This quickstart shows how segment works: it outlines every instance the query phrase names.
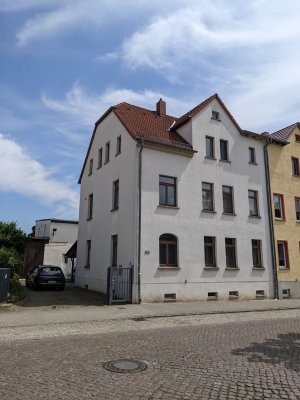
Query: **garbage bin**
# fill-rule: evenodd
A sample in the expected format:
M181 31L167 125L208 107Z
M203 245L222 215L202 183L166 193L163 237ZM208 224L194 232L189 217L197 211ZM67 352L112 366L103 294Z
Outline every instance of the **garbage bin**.
M10 273L10 269L8 268L0 268L0 303L2 303L6 302L8 295L9 291Z

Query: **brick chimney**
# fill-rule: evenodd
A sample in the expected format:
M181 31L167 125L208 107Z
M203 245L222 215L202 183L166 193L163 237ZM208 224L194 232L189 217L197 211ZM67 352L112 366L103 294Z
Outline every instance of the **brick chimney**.
M166 114L166 102L164 101L160 98L160 99L156 104L156 111L157 115L161 116L165 116Z

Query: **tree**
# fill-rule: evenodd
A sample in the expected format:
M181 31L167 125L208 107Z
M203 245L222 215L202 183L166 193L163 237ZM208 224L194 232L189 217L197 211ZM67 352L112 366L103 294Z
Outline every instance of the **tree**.
M27 240L27 235L22 229L18 228L16 222L0 222L0 268L7 267L12 269L16 271L21 271L23 265L24 259L24 253Z

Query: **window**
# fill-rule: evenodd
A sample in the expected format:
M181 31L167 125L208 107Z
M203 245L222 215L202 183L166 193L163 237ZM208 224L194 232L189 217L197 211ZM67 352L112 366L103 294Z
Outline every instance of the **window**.
M256 164L256 159L255 148L249 147L249 163Z
M119 180L117 180L113 182L113 201L112 208L113 210L117 210L119 207Z
M220 121L220 116L219 112L215 111L212 111L212 118L211 116L212 119Z
M103 153L102 146L98 151L98 168L101 168L102 167L102 163Z
M230 186L222 186L223 200L223 211L224 213L233 214L234 212L233 193L233 188Z
M229 268L235 268L237 267L236 254L236 239L234 238L225 238L225 242L226 258L226 267Z
M214 138L209 136L206 136L206 157L213 158L214 158Z
M210 267L216 267L216 252L215 245L216 241L215 237L205 236L204 239L204 244L205 262L205 266Z
M176 178L167 176L160 175L159 178L159 205L174 207L176 207L177 202L176 183Z
M299 134L295 134L295 141L298 143L300 143L300 135Z
M90 194L88 197L88 212L87 219L92 219L93 215L93 194Z
M228 161L228 141L224 140L220 140L220 160L224 161Z
M90 159L89 164L89 175L91 175L93 171L93 159Z
M286 241L277 241L278 255L279 267L284 268L289 268L288 246L288 245Z
M203 210L208 211L213 211L214 209L213 189L213 185L212 183L202 182L202 204Z
M105 146L105 163L108 163L109 162L110 154L110 142L107 142Z
M284 220L285 215L284 214L284 204L283 195L279 194L273 194L274 209L275 215L275 219L279 219Z
M291 158L292 170L292 175L294 176L298 176L300 175L299 170L299 159L294 157Z
M116 152L116 156L121 153L121 136L117 137Z
M295 205L296 217L296 221L299 222L300 222L300 199L299 197L295 197Z
M90 268L91 251L91 240L87 240L86 245L86 266L85 266L86 268Z
M118 240L118 235L113 235L112 238L112 249L111 264L113 267L117 267L117 258Z
M259 240L252 239L252 251L253 267L255 268L259 268L263 266L262 262L261 247L261 241Z
M248 190L249 209L249 215L252 216L259 216L258 205L258 192L253 190Z
M162 234L159 239L159 254L160 266L177 266L177 239L174 235L170 234Z

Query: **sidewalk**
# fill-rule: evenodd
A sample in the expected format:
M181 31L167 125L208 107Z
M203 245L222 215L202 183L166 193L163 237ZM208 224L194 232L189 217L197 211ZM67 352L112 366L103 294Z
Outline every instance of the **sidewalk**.
M21 311L0 311L0 328L30 326L85 322L95 322L121 320L151 318L174 316L203 315L214 314L239 313L248 312L300 309L300 299L287 299L283 300L260 300L238 301L187 302L161 303L130 304L109 306L73 306L61 308L43 307L28 308Z

